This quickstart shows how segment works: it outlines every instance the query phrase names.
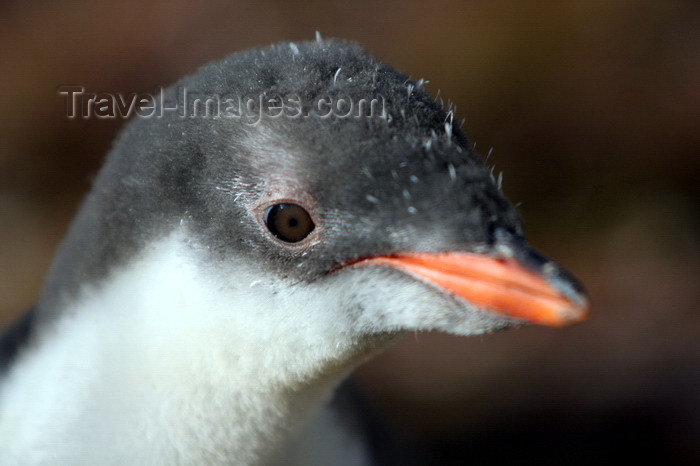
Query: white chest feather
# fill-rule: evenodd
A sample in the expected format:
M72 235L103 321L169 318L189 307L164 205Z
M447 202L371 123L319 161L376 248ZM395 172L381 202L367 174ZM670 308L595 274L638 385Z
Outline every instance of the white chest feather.
M173 235L112 276L107 285L84 290L77 302L41 335L41 344L31 349L0 384L0 464L168 464L265 464L281 442L306 422L316 406L326 400L335 384L368 354L357 345L358 337L342 313L333 312L333 290L314 289L311 285L290 287L239 263L231 268L230 276L205 279L194 250L178 235Z

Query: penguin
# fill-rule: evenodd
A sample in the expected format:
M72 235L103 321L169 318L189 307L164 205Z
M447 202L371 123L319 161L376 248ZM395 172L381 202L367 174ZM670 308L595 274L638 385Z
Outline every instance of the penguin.
M56 255L34 309L4 333L0 347L0 465L166 465L371 464L371 454L329 402L335 389L355 368L408 334L435 330L468 337L529 323L560 326L582 321L589 310L585 291L572 275L528 245L520 217L449 112L428 95L422 83L379 61L355 43L318 38L312 42L279 44L240 52L208 65L164 90L151 115L134 117L117 138ZM224 101L227 112L212 109Z

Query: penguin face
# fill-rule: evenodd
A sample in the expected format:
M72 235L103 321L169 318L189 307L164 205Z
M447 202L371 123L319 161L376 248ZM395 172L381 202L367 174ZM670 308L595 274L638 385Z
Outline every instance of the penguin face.
M436 136L428 147L412 137L397 140L375 135L363 128L364 138L358 140L356 122L335 121L335 127L317 128L312 133L333 133L336 139L325 141L318 137L309 142L299 136L313 131L284 126L267 126L248 133L247 159L252 169L245 172L249 179L237 178L239 199L245 207L244 222L250 227L244 241L252 263L273 264L279 280L286 280L298 286L317 286L335 290L336 306L368 318L375 331L437 328L458 333L475 333L513 324L518 318L553 325L561 325L580 318L579 292L574 283L565 294L550 283L555 280L559 289L570 278L549 260L539 258L523 241L521 220L496 186L483 164L456 138ZM274 158L257 152L260 148L274 146L266 138L286 142ZM401 297L400 312L390 304L390 293ZM544 277L542 270L547 263L552 276ZM406 301L421 303L421 309L406 305ZM497 313L482 312L484 308ZM337 140L352 142L337 144Z
M263 118L251 125L237 118L184 118L172 112L161 118L133 122L118 141L90 199L103 211L84 220L101 219L95 236L98 252L85 260L87 271L73 268L75 274L94 275L115 258L126 260L155 236L184 228L191 244L197 245L203 268L226 280L234 267L245 265L253 275L266 276L275 282L267 294L298 295L314 290L304 302L323 296L323 309L342 309L362 332L377 333L419 329L438 329L461 334L484 332L525 320L558 326L581 319L588 307L579 285L563 269L526 246L519 216L500 191L480 158L473 153L464 132L452 123L452 117L425 92L419 83L372 58L357 46L330 41L294 45L282 44L263 50L247 51L206 67L166 91L172 101L182 87L206 95L295 95L301 103L301 117ZM322 118L312 111L320 99L382 102L382 112L367 116Z

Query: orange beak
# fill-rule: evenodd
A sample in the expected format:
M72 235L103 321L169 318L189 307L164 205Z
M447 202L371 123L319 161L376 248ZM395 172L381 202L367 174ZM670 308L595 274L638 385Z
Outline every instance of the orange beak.
M502 259L481 254L458 252L436 254L424 253L389 256L380 256L363 259L353 264L354 266L385 265L401 270L421 280L444 290L480 308L510 317L550 326L563 326L584 320L588 313L588 306L584 295L577 295L575 299L566 296L566 292L559 289L539 274L529 270L514 259Z

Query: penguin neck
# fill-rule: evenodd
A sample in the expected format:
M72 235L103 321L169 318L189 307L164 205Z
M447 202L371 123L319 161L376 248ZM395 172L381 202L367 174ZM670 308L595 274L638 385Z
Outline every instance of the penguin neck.
M134 458L155 456L176 463L188 457L202 464L259 464L304 421L331 393L334 386L356 366L394 340L391 336L362 337L353 332L350 325L312 290L297 286L286 296L277 279L246 267L233 265L224 286L219 278L205 279L192 257L196 252L181 234L174 234L152 246L98 286L84 288L76 301L62 311L62 316L43 329L43 343L22 362L24 367L14 372L7 388L9 406L13 397L35 399L37 422L52 425L41 432L56 432L61 438L52 440L66 447L65 458L70 463L72 451L80 452L84 462L88 444L97 462L115 448L123 455L132 450ZM56 387L55 392L36 389L36 393L14 394L12 386ZM43 377L33 385L18 381L24 377ZM36 398L52 396L36 404Z

